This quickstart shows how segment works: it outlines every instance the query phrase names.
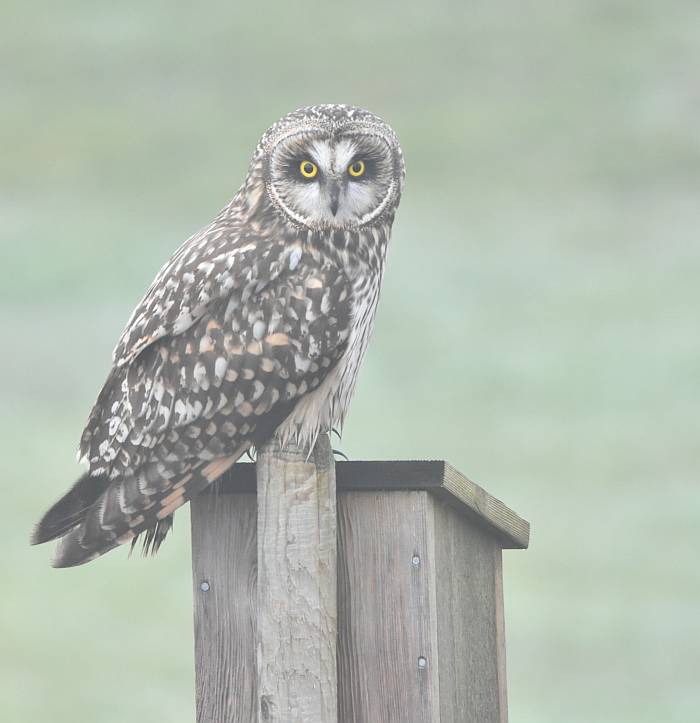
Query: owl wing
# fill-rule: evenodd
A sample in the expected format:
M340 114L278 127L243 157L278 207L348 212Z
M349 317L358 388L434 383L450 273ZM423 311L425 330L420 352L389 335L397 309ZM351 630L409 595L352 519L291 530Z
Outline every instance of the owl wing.
M250 224L242 223L241 215L225 209L212 223L188 239L161 269L143 298L134 311L113 353L114 366L120 367L131 362L149 345L166 335L182 333L204 314L211 303L235 291L242 295L251 293L259 283L266 283L274 278L287 261L292 249L270 234L264 236Z
M206 459L229 455L242 443L258 444L267 439L301 397L318 387L344 354L351 327L351 288L346 276L334 266L319 267L305 258L294 272L288 268L244 300L236 293L211 305L205 314L181 334L167 336L151 344L125 369L117 370L117 379L105 385L106 395L92 432L89 461L94 473L114 477L132 474L155 457L168 463L189 458Z
M98 458L113 455L106 447L104 434L99 434L98 429L106 415L106 406L116 404L112 389L116 384L125 388L129 381L124 373L147 348L163 338L184 333L205 316L211 307L233 294L243 302L274 280L280 272L298 262L301 252L300 245L286 242L280 236L256 234L259 229L241 223L239 215L222 213L214 222L186 241L162 268L132 315L113 353L113 368L92 410L80 441L79 458L88 461L93 474ZM112 413L110 437L116 434L115 417ZM105 454L98 450L101 443Z
M144 532L158 544L169 527L173 512L224 472L251 444L259 444L269 438L302 397L319 388L346 351L352 323L350 282L336 266L320 264L307 254L294 254L295 263L283 266L274 278L258 284L245 298L237 292L208 305L207 310L182 333L165 335L150 343L127 366L115 367L98 400L87 445L92 473L93 495L85 478L47 513L34 534L36 543L64 534L54 564L58 566L81 564Z

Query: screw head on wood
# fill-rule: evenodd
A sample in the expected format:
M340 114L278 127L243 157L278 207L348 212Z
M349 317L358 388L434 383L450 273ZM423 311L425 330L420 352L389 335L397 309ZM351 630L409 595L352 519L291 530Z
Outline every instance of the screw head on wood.
M210 585L208 581L204 581L200 583L200 590L204 592L205 592L209 591L210 587Z
M425 657L421 656L418 659L418 668L422 670L426 668L427 666L427 661Z
M421 561L419 556L415 554L412 558L412 565L415 567L419 567Z

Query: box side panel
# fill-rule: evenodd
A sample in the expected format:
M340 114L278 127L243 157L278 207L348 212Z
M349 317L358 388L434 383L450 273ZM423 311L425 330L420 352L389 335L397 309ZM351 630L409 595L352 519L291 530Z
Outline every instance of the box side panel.
M432 501L425 491L344 492L339 495L339 546L338 591L339 623L338 664L339 720L356 723L436 723L440 720L437 678L437 624L435 618L435 570Z
M191 502L196 682L196 706L198 723L253 723L256 719L256 639L255 620L257 539L256 526L256 496L252 494L221 495L211 493L200 495Z
M502 597L499 593L501 549L492 536L467 521L450 506L435 499L434 506L436 538L437 582L436 590L437 604L440 701L442 720L466 723L505 723L507 716L505 708L505 689L503 652Z
M499 546L494 545L494 568L496 616L496 641L497 663L500 723L508 723L506 660L505 625L503 582L502 551Z

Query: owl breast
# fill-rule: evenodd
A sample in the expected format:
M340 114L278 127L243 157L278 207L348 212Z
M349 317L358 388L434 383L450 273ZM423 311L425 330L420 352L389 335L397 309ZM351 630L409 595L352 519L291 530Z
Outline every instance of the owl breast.
M311 448L320 433L328 433L332 429L341 430L355 387L359 370L372 332L379 296L383 271L383 263L375 270L367 269L354 280L352 287L351 325L346 350L319 387L301 399L292 412L278 428L276 434L282 445L293 442L304 448Z

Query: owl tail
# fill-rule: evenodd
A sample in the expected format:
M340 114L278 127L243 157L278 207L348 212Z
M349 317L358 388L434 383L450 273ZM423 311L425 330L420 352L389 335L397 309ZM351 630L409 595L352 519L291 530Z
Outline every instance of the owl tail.
M235 463L246 449L240 449L235 456L215 459L209 462L199 461L189 469L181 470L177 475L167 478L153 479L152 469L120 480L113 480L85 512L80 522L61 537L52 561L53 567L69 567L83 564L130 540L133 547L137 537L144 533L144 551L155 552L171 527L173 512L208 486Z
M109 480L105 477L92 477L89 473L85 473L64 496L55 503L44 515L36 526L31 537L31 545L40 544L60 537L82 522L90 508L109 486Z

